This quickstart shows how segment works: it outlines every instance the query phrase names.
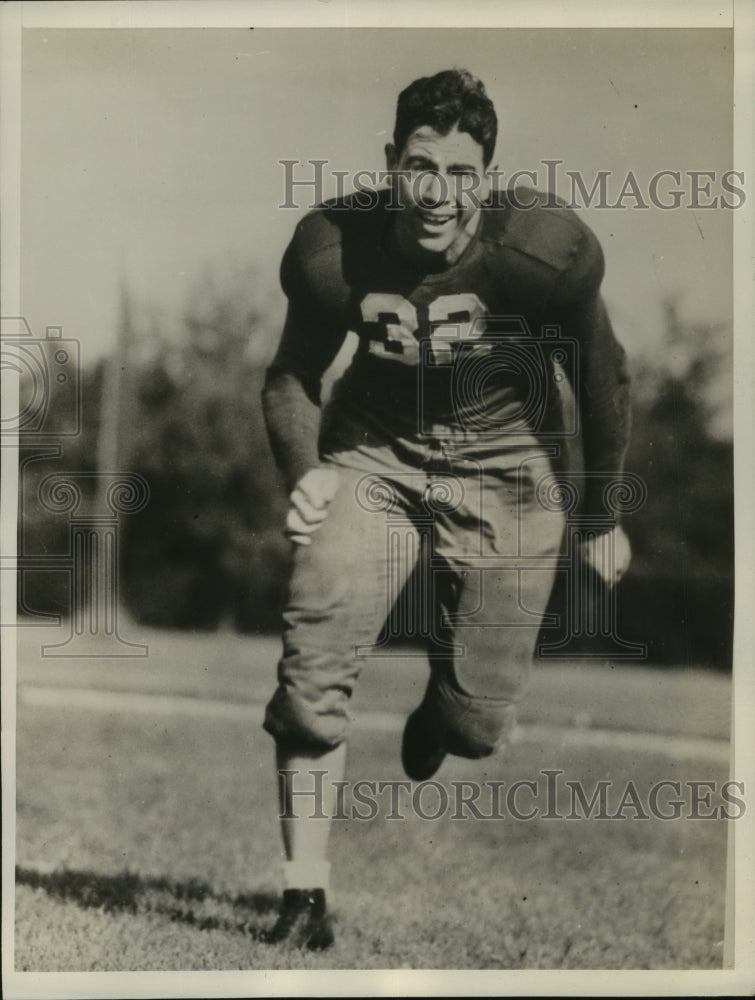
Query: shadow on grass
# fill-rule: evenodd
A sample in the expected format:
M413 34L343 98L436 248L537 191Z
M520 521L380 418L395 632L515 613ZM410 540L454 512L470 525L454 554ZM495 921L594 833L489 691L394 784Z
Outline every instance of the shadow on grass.
M194 879L179 883L165 878L144 878L134 873L126 872L109 875L88 871L64 870L48 873L16 867L16 885L43 890L57 900L74 903L85 909L94 908L106 913L153 914L203 930L219 930L246 935L258 940L262 928L257 918L276 910L280 898L270 893L251 893L235 895L218 893L208 884Z

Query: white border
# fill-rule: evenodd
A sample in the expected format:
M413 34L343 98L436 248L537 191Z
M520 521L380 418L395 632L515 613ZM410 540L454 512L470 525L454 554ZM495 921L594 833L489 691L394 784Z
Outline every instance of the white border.
M284 0L280 3L269 0L166 0L39 0L21 3L23 27L205 27L209 23L214 27L429 27L627 27L733 27L733 4L711 0L639 0L609 3L599 0L579 0L573 3L557 0L481 0L465 4L462 13L456 0L329 0Z
M4 316L20 315L20 241L21 19L20 6L10 5L0 13L0 174L0 310ZM16 817L15 812L16 722L16 630L4 626L0 631L0 660L2 667L0 710L0 751L2 758L2 953L3 994L8 995L9 973L14 964L15 858ZM6 439L0 451L0 555L15 558L16 548L18 480L17 447ZM0 403L4 415L18 413L18 383L4 369L0 374ZM16 608L16 574L11 571L0 572L0 608Z
M302 0L245 2L228 0L175 2L70 2L9 2L0 7L0 63L2 70L0 133L2 220L2 309L7 316L18 312L19 270L20 37L22 27L160 27L241 26L458 27L461 8L465 27L735 27L735 168L749 173L753 167L752 95L755 78L753 55L755 13L750 0L719 3L702 0L635 0L631 3L483 0L461 5L440 0L366 0L362 2ZM755 820L752 810L730 830L735 850L729 875L731 889L727 910L727 955L735 967L721 971L468 972L455 971L131 973L17 973L13 972L13 879L3 878L3 994L7 997L166 997L302 995L500 994L541 995L752 995L755 990ZM753 566L755 472L751 455L752 429L755 425L754 360L752 321L755 311L752 278L754 253L752 208L750 200L735 217L735 426L741 429L735 458L737 569L734 725L732 776L755 789L755 757L752 737L755 694L751 649L755 648ZM4 667L2 709L3 747L3 860L12 862L15 831L14 803L15 735L15 637L9 628L0 633ZM15 509L16 479L14 462L3 465L3 508L7 512ZM5 554L15 546L15 519L8 515L0 539ZM4 574L2 601L15 602L13 573Z
M35 1000L39 997L66 1000L147 997L179 998L297 996L541 996L648 996L709 997L724 994L730 996L752 996L752 975L747 972L668 971L660 972L604 970L599 971L431 970L328 971L316 970L292 971L152 973L80 973L74 974L36 973L16 974L11 981L14 990L5 993L7 1000Z
M755 426L755 394L752 387L755 370L755 342L753 336L753 319L755 315L755 283L752 276L755 257L752 200L751 195L744 212L734 218L734 390L735 464L735 571L736 587L734 653L734 693L732 711L732 776L745 782L745 788L755 789L755 754L753 750L753 719L755 712L755 674L752 669L755 644L755 558L753 540L755 536L755 510L752 499L755 494L755 467L752 449L752 430ZM735 969L755 966L755 815L751 809L738 829L730 830L729 870L727 908L727 944L724 960L733 960ZM752 96L755 86L755 7L746 0L737 0L735 8L735 108L734 157L735 169L744 169L751 175L755 161L755 134ZM750 980L750 993L755 992L755 973Z

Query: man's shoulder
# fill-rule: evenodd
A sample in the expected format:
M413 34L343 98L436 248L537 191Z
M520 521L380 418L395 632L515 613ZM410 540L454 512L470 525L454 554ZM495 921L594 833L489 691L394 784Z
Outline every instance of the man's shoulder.
M329 200L311 210L297 224L291 244L301 262L327 254L340 254L345 241L353 238L368 240L381 224L389 194L387 190L370 190L351 194Z
M514 187L495 193L486 207L485 239L494 246L505 247L557 271L565 271L578 256L583 266L602 261L602 251L598 239L582 219L562 200L550 193L526 187Z
M378 245L385 219L385 206L388 199L388 191L363 191L326 202L306 214L298 223L283 258L280 274L283 288L289 298L305 296L312 302L316 300L322 304L340 307L348 299L350 286L349 269L355 259L372 258Z

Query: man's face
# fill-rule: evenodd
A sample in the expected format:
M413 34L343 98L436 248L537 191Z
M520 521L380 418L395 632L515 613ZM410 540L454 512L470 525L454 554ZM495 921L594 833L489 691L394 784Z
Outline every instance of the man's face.
M429 126L422 126L412 131L400 152L392 144L386 147L387 169L401 172L394 182L398 185L398 201L402 208L397 214L396 225L400 230L401 242L408 249L416 248L431 253L446 254L459 241L474 230L480 205L489 194L489 179L483 160L483 149L469 134L455 129L443 136Z

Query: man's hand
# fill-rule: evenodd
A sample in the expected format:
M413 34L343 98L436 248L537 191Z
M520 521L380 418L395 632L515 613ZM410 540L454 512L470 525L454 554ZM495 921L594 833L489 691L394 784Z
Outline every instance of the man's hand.
M315 468L307 472L297 483L289 498L291 504L286 521L285 535L295 544L304 545L311 545L311 536L319 527L327 516L328 508L340 485L339 473L333 468Z
M618 525L611 531L585 540L581 547L581 555L584 560L603 580L609 586L615 586L628 569L631 559L631 548L629 540L622 528Z

